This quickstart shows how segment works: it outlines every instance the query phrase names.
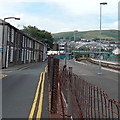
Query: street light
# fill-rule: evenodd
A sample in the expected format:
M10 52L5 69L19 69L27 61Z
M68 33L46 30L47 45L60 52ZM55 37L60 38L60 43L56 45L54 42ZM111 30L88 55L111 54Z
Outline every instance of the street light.
M79 31L75 30L74 33L74 43L76 40L76 33Z
M4 22L6 19L11 19L20 20L20 18L12 17L6 17L8 18L4 18Z
M3 50L5 47L5 53L6 51L5 56L5 66L4 66L6 69L6 63L7 51L7 41L5 45L5 38L4 40L5 34L4 36L5 32L5 20L7 19L11 19L20 20L20 18L14 17L6 17L5 19L4 17L3 26L2 39L2 44L3 42L2 46ZM2 54L2 64L4 60L3 59L3 51Z
M99 47L100 45L99 50L99 70L98 75L101 75L102 74L101 69L101 25L102 21L101 23L102 19L101 17L102 15L102 5L107 5L107 3L106 2L102 2L101 4L100 2L100 36Z

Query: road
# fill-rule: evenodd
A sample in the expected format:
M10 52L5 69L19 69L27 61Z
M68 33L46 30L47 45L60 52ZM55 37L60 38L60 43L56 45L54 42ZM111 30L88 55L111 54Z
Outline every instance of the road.
M111 69L102 68L102 73L104 74L100 75L96 74L98 73L98 66L87 62L86 61L82 62L76 62L72 60L67 60L67 65L68 67L72 67L73 69L73 73L74 73L78 75L84 79L97 86L103 90L108 94L109 98L113 99L118 100L118 75L119 75L117 71L109 70ZM64 64L65 62L66 61L61 61L61 64Z
M26 66L16 70L17 69L14 69L4 70L1 76L3 77L2 82L2 108L3 118L29 118L29 116L33 107L32 107L35 102L35 97L37 93L38 92L36 92L39 85L38 98L36 102L36 107L33 113L33 118L36 118L36 113L37 115L38 110L42 109L42 113L41 118L48 118L48 93L47 89L48 87L48 83L45 79L44 83L43 80L40 82L40 77L41 73L45 70L45 66L48 64L45 62L40 62L42 63L37 63L31 64L26 67ZM96 65L94 65L84 61L79 63L72 60L67 60L67 66L72 67L73 67L73 72L81 77L85 79L91 83L101 88L108 94L109 98L111 98L117 100L118 100L118 73L117 73L114 71L110 71L110 69L107 70L107 69L102 68L102 75L98 75L98 66ZM41 105L41 100L42 92L43 90L43 100L42 106L40 105L39 104L39 101ZM61 61L61 64L64 64L64 61ZM42 107L39 109L39 106Z
M3 74L7 75L2 80L2 112L3 118L28 118L31 110L32 108L32 106L35 101L33 103L34 98L36 95L36 90L38 86L38 84L40 80L40 74L45 70L45 66L48 64L46 62L42 62L40 63L35 63L30 64L26 67L21 68L17 70L13 69L13 70L3 71ZM41 117L44 118L48 118L47 97L48 96L47 91L47 82L46 80L44 84L40 83L40 87L39 92L42 92L42 88L44 93L43 96L43 101L44 101L42 105L42 113ZM38 108L37 108L41 93L39 93L38 96L38 100L37 100L35 112L36 112L37 112ZM35 118L35 113L33 117Z

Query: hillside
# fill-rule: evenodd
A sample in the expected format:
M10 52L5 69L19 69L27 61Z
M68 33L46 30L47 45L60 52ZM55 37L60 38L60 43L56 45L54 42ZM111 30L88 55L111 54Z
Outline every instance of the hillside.
M82 31L81 33L79 30L76 34L75 32L76 38L77 41L81 39L81 38L89 40L96 39L96 40L100 38L100 31L98 30L95 30L91 31ZM114 40L118 40L118 30L102 30L102 39ZM70 31L72 32L64 32L52 34L52 35L55 39L55 41L56 41L60 39L73 40L74 36L73 38L74 34L74 31Z

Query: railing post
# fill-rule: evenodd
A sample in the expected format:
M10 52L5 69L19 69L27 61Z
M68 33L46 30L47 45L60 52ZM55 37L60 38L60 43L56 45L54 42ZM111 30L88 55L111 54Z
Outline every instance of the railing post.
M59 64L59 59L54 58L53 61L53 71L52 84L51 83L52 87L51 100L51 113L53 114L57 113L57 107L58 93L58 82L59 70L59 66L58 68Z
M50 93L52 90L52 85L53 73L53 68L54 70L53 65L53 56L49 56L48 59L48 75L50 87Z
M70 88L71 90L70 85L70 84L72 76L72 67L69 67L69 77L67 81L67 90L68 96L67 95L68 99L67 103L68 101L67 106L67 115L70 119L72 117L71 114L71 97L70 99L71 95L70 96L71 91Z

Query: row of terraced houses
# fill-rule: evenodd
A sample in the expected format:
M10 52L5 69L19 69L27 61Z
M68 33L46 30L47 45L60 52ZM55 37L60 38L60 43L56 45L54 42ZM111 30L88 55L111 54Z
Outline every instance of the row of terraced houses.
M47 55L46 56L47 50L47 45L35 39L24 33L20 30L8 23L3 20L0 19L0 67L3 68L7 68L7 67L16 65L21 64L44 61L46 59Z

